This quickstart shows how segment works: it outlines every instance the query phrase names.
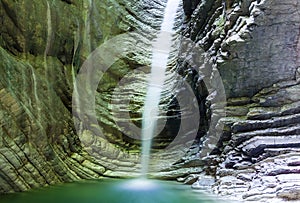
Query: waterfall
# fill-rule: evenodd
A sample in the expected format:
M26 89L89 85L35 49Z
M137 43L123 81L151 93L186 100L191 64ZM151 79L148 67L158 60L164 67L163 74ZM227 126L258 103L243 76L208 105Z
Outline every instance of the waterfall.
M84 18L85 22L84 26L83 46L84 54L88 55L87 56L91 53L92 49L91 44L91 19L93 4L93 0L89 0L87 1L83 1L83 7L85 11L85 14Z
M148 85L146 97L145 99L142 126L142 141L141 174L143 178L146 178L148 171L149 163L150 159L150 155L152 140L156 132L157 117L159 113L158 108L159 103L161 94L165 79L165 72L172 44L172 36L175 34L173 28L175 22L176 12L180 2L180 0L168 0L165 10L163 20L160 31L155 39L152 44L152 50L151 71L150 76L148 80Z

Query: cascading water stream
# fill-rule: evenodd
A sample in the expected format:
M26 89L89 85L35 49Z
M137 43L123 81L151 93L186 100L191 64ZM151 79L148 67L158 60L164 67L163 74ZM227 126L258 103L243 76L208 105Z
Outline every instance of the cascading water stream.
M174 32L173 27L175 22L176 12L180 2L180 0L168 0L165 10L163 20L160 31L156 38L152 44L151 74L148 80L148 87L144 105L143 119L142 126L142 141L141 174L143 178L146 178L148 172L152 139L156 133L157 119L159 112L158 106L160 101L161 94L163 87L165 79L165 72L172 44L172 38L175 33Z

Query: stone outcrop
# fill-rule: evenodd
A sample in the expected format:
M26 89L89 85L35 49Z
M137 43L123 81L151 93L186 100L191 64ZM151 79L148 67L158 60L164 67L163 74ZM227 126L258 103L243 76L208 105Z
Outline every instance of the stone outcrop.
M199 175L198 181L194 183L193 188L204 189L211 188L214 192L237 200L263 202L276 202L299 199L299 167L298 162L300 145L299 116L300 107L299 82L299 31L300 23L299 6L297 1L260 1L250 0L248 1L202 1L195 12L189 25L184 31L185 35L191 38L210 55L211 59L216 66L221 76L227 96L226 115L218 120L224 124L224 130L214 151L202 160L206 161L206 172ZM193 67L198 70L201 75L201 68ZM210 174L211 178L206 177Z
M71 0L16 1L0 0L0 52L1 66L0 83L0 115L1 119L0 154L0 193L19 191L72 180L106 177L125 177L135 175L139 166L140 142L131 137L122 124L129 121L112 113L114 107L127 114L126 106L130 97L130 119L135 125L140 126L146 74L149 70L151 42L159 28L166 1L110 0L97 1ZM273 201L298 200L300 195L299 164L300 143L299 46L300 26L299 5L297 0L289 0L282 2L278 0L202 0L186 26L182 27L182 10L178 10L175 29L184 36L174 37L174 49L171 55L168 70L168 77L161 107L171 119L167 121L166 129L155 140L153 152L166 146L178 131L181 116L176 94L188 90L180 86L183 80L190 86L195 96L184 109L191 111L193 104L198 104L200 114L199 127L186 134L196 134L196 139L184 157L178 157L178 151L163 154L155 162L164 165L172 156L180 159L173 166L164 168L151 176L167 179L178 179L196 188L209 189L217 194L244 201ZM134 47L134 51L119 57L104 75L97 88L96 97L96 116L106 137L94 137L97 128L77 122L81 112L74 113L73 95L75 78L80 74L80 68L94 50L111 42L116 37L127 33L133 33L128 43L129 48ZM127 86L117 92L118 97L114 98L115 88L125 77ZM87 149L83 148L81 140L96 147ZM103 55L114 60L109 51ZM182 78L173 77L174 72L178 72ZM135 70L138 75L130 75ZM112 49L119 44L112 44Z
M298 163L299 155L299 122L298 118L300 109L299 102L300 96L298 92L299 86L296 82L285 83L277 83L270 88L264 89L254 96L248 102L243 99L228 102L227 110L228 112L227 117L224 121L227 127L229 137L223 140L223 151L221 157L221 163L216 171L217 183L214 188L216 192L225 195L231 195L249 201L260 201L273 202L277 199L285 199L294 200L299 198L297 188L300 184L298 177L300 172ZM278 96L285 92L285 97Z
M159 27L165 2L155 1L148 2L140 1L84 1L79 0L65 1L60 0L50 1L16 1L0 0L0 20L0 57L1 61L0 88L0 103L1 127L0 134L0 193L27 190L31 188L40 187L61 182L67 182L79 179L88 179L106 176L127 176L138 167L137 160L128 160L128 152L121 152L126 143L116 126L105 127L108 115L107 110L108 103L105 92L118 83L125 73L129 72L138 66L149 64L149 42ZM72 107L73 82L82 64L92 51L113 37L126 32L136 32L136 40L140 40L142 49L117 61L111 71L105 75L99 89L98 105L99 121L101 125L114 142L109 143L109 139L101 140L91 140L106 148L106 154L102 154L101 162L88 154L83 148L73 122ZM112 151L121 154L118 161L109 155ZM88 136L93 138L89 131L84 131ZM130 143L125 146L134 151L130 147Z
M213 55L224 84L226 91L228 97L252 96L264 87L268 87L279 81L283 81L294 80L298 65L298 54L299 46L298 42L299 32L299 16L297 12L297 2L293 1L286 1L283 6L281 2L273 1L232 1L202 1L202 3L195 12L191 23L188 30L184 30L194 41L199 43L206 50Z

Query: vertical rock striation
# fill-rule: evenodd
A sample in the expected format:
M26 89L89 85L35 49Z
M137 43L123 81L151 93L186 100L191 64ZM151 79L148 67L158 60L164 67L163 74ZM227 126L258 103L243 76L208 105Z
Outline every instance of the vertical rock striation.
M99 1L90 0L86 1L79 0L29 1L25 0L19 1L0 0L0 6L0 47L1 71L0 78L0 114L1 118L0 155L0 193L27 190L31 188L80 179L99 178L105 176L113 176L112 171L125 169L130 172L135 164L128 161L120 162L110 159L108 155L103 157L110 165L103 166L84 150L74 126L72 112L72 104L73 82L82 64L91 52L108 40L120 34L128 32L137 32L144 50L127 56L115 63L112 71L104 77L103 83L99 85L99 103L100 120L105 124L107 115L105 109L111 101L104 101L106 91L119 81L118 77L122 77L126 72L131 71L139 65L146 65L149 60L149 53L147 45L159 27L165 1L113 1L109 0ZM116 145L125 142L121 139L120 143L111 144L106 140L100 144L107 146L109 151L117 149ZM114 126L104 127L105 131L110 132L116 137L120 134Z

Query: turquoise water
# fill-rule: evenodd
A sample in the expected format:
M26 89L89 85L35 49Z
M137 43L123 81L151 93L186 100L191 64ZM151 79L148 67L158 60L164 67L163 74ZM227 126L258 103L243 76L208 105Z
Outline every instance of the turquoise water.
M18 193L0 196L0 202L3 203L197 203L212 203L217 201L210 200L207 196L198 193L197 196L192 193L191 189L176 183L161 181L137 180L100 180L98 181L88 181L71 183L43 188L21 193Z

